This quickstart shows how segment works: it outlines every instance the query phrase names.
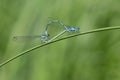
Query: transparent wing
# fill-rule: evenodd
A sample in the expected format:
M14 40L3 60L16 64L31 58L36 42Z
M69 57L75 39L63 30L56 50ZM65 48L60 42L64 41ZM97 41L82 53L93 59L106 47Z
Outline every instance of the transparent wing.
M27 41L32 40L38 38L40 38L40 35L35 35L37 36L14 36L13 39L15 41Z

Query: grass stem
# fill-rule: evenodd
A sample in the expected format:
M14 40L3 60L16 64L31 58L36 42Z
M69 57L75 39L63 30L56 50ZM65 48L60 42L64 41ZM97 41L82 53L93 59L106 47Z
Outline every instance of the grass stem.
M87 31L86 32L82 32L72 35L66 37L56 40L45 43L34 47L22 52L17 55L16 55L9 59L0 64L0 68L12 61L20 57L21 56L22 56L32 51L37 49L48 45L53 43L67 39L78 36L87 34L99 32L111 30L115 30L120 29L120 26L112 26L114 27L109 27L96 29Z

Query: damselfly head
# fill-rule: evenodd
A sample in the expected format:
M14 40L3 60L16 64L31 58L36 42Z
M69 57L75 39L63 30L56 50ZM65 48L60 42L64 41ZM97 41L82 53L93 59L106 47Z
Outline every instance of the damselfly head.
M46 42L48 39L49 35L47 31L45 31L45 33L40 36L41 43L42 42Z

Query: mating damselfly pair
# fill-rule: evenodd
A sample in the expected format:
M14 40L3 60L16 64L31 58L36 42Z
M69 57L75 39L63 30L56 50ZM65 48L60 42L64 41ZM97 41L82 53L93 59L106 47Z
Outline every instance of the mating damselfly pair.
M57 38L65 33L68 32L69 34L70 32L78 32L80 30L80 28L77 28L73 26L66 26L64 23L58 20L52 20L47 23L44 33L42 35L36 35L36 36L15 36L13 37L14 40L19 40L22 39L23 41L24 39L34 39L34 38L40 38L41 42L46 43L46 42L50 42L56 39ZM52 28L53 26L51 26L53 23L56 23L59 24L62 27L62 30L61 31L59 31L60 29L58 27L56 27L56 24L54 28L56 28L54 31L53 28ZM59 33L56 34L54 34L55 32L59 31ZM54 36L51 37L51 35L53 32ZM53 30L50 32L51 29ZM51 26L51 27L50 26Z

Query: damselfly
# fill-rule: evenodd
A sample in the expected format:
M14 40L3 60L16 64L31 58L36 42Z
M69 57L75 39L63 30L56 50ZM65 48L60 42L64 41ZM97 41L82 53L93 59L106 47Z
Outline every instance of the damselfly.
M27 40L36 38L40 38L41 42L50 42L54 40L66 32L77 32L81 29L79 28L77 28L73 26L66 26L65 24L58 20L51 20L51 22L50 20L46 26L44 33L42 35L32 36L14 36L13 39L16 40L25 40L26 39ZM51 36L51 32L49 31L52 27L52 26L50 28L51 23L52 24L55 23L61 24L59 25L64 28L63 29L63 30L53 36L54 37L48 38ZM56 32L56 30L53 30L52 32ZM59 30L58 28L57 30Z

